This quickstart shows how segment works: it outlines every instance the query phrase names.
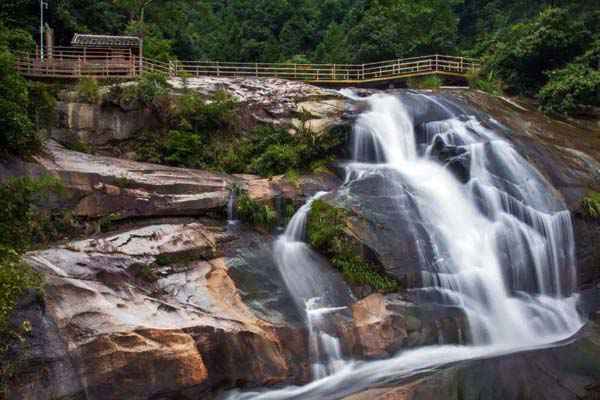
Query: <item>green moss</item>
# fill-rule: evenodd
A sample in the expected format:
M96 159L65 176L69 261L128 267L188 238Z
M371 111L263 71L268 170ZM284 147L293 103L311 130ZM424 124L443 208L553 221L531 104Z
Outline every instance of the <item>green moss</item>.
M399 282L385 273L377 266L366 261L347 237L345 232L347 218L350 216L347 210L334 207L322 200L316 200L312 205L307 224L307 232L308 240L311 246L330 260L331 264L339 270L347 281L355 285L368 285L377 291L386 292L393 292L399 290Z
M592 191L587 194L587 195L582 202L582 210L585 216L596 219L600 219L600 193Z
M277 212L270 206L261 204L255 201L248 196L247 193L240 193L237 198L236 205L236 213L241 220L253 226L270 232L276 225L277 221Z
M435 75L428 75L430 76L421 77L409 78L407 82L409 88L416 89L428 89L432 90L434 89L438 89L442 86L443 82L439 76Z
M15 374L19 366L19 359L23 353L22 347L15 359L7 360L5 356L10 344L21 342L23 345L26 341L26 337L31 331L31 325L29 321L23 321L19 324L12 324L9 320L19 300L28 290L35 289L41 293L42 287L42 278L22 261L18 253L7 247L0 245L0 399L4 393L6 385Z
M80 79L75 89L78 101L93 104L97 104L101 99L100 92L100 88L96 79L85 77Z
M78 152L85 153L93 154L93 150L92 146L78 138L75 139L75 140L67 142L64 144L65 148L69 150Z

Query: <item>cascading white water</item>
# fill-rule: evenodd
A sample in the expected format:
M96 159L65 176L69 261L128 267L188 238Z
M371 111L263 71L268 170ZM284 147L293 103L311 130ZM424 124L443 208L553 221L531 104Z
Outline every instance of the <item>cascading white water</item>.
M427 243L428 248L418 249L424 284L414 290L428 300L462 307L468 319L470 344L466 346L431 346L403 352L390 359L367 363L349 362L332 369L334 374L316 373L321 379L303 387L291 387L267 392L231 394L232 399L315 399L338 399L392 378L408 377L451 362L543 347L572 336L583 324L576 309L574 245L570 214L541 175L519 155L510 144L485 127L473 116L457 115L439 100L419 94L447 114L446 119L424 123L420 128L426 139L420 152L411 113L396 96L378 94L365 99L371 109L357 118L354 133L354 162L347 166L348 176L345 186L377 174L400 182L389 182L390 190L405 191L410 196L390 196L399 199L410 198L410 206L398 203L398 211L417 215L425 233L406 227L417 243ZM318 257L301 241L310 201L291 222L285 235L278 240L275 253L277 262L294 298L304 301L320 296L329 283L323 283L315 268ZM435 141L461 149L455 153L468 158L468 176L463 184L436 156Z
M474 344L536 344L548 337L575 331L581 325L575 307L577 297L571 296L574 285L574 266L572 229L568 210L556 210L554 196L548 192L550 187L536 170L520 157L511 145L484 127L473 117L462 120L453 115L450 119L426 123L423 128L429 143L423 157L418 157L413 123L406 109L395 96L377 95L368 99L371 109L357 119L354 158L361 161L372 160L386 168L394 170L410 193L420 217L428 229L428 238L432 244L432 260L422 260L430 269L423 271L424 290L434 291L445 301L462 306L467 315ZM470 180L465 186L431 154L436 139L465 150L470 157ZM448 113L452 111L435 100L435 104ZM349 169L364 169L364 164L353 164ZM530 290L529 276L534 278L534 290ZM511 277L512 283L507 283L507 275Z
M229 195L227 206L227 212L228 224L231 225L236 225L238 222L235 215L236 195L234 190L232 190Z
M296 213L290 221L284 233L276 240L274 248L274 256L284 281L297 308L304 313L309 333L309 353L312 364L313 378L320 379L338 370L343 364L341 346L338 339L327 333L324 328L325 318L328 313L346 308L339 306L341 297L343 298L345 287L340 287L339 279L332 275L329 265L305 243L306 224L311 205L317 199L324 196L327 192L320 192L315 195L302 207Z

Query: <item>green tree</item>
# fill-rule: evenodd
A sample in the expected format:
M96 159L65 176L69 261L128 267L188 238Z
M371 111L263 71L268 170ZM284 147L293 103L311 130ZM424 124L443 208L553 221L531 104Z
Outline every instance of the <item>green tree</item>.
M512 92L534 95L547 81L547 72L564 66L570 62L574 57L583 53L586 45L590 42L592 36L581 19L575 18L565 9L557 8L547 8L530 22L516 24L511 29L492 49L493 53L486 68L495 70L500 78Z
M15 72L15 59L10 51L12 44L16 43L15 38L25 37L22 32L9 30L0 26L0 152L4 158L9 155L28 156L40 150L41 146L41 141L36 132L29 116L28 109L30 102L27 82Z

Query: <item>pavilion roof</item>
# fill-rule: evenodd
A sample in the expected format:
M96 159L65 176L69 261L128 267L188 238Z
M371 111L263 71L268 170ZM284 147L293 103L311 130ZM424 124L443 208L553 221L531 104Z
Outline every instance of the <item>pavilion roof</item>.
M135 36L121 36L103 35L81 34L75 34L72 40L71 44L76 47L110 47L131 48L138 47L140 43L140 39Z

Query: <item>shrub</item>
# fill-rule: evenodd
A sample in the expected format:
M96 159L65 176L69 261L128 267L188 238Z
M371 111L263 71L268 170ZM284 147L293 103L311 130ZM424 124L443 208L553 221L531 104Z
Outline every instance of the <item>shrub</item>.
M178 98L177 111L176 117L180 128L195 131L203 131L212 132L218 130L227 130L235 127L237 105L237 101L225 91L217 91L205 102L198 93L192 92L188 92Z
M92 104L96 104L100 102L101 98L100 93L100 88L98 84L97 80L87 77L82 77L79 81L75 89L78 101Z
M20 257L17 252L0 244L0 336L6 335L8 328L8 319L19 299L26 289L32 288L41 287L41 278L31 268L21 261ZM0 353L5 350L0 344Z
M252 169L261 176L270 176L284 173L291 169L299 167L299 159L298 148L291 145L283 144L273 144L266 148L266 150L261 154L256 159L252 164Z
M109 97L113 102L120 104L129 104L138 102L145 106L152 106L157 107L160 99L168 95L169 86L167 76L164 74L156 72L144 72L135 82L125 85L115 85L110 88Z
M29 115L28 109L30 102L28 86L26 81L14 71L14 58L7 50L3 50L0 46L0 154L2 157L11 156L18 156L25 157L36 153L40 151L42 147L42 142L35 129Z
M148 105L154 104L155 100L160 97L167 95L169 86L166 74L154 72L145 72L139 78L135 87L135 92L136 96L143 104Z
M565 9L550 7L543 11L535 18L529 22L514 25L500 40L492 50L493 54L485 65L486 71L494 70L509 90L517 93L534 95L547 81L546 72L554 69L561 68L583 52L586 44L591 39L588 31L582 20L575 18Z
M596 219L600 219L600 193L591 191L583 200L582 203L582 210L584 215L588 217Z
M496 79L493 70L486 73L481 73L483 72L472 74L467 75L467 80L471 89L480 90L487 93L498 96L502 94L501 83Z
M600 70L592 68L583 64L573 63L562 69L550 72L548 75L550 78L549 82L542 88L538 95L542 110L546 112L560 114L574 114L578 109L580 105L600 106Z
M349 216L348 211L334 207L322 200L315 200L312 205L307 222L307 234L310 245L330 260L331 264L339 270L347 281L355 285L367 285L380 292L392 292L399 289L398 281L384 273L376 266L363 259L345 234L346 221Z
M547 73L549 80L547 84L541 89L538 95L542 110L546 112L558 114L574 114L583 106L600 106L600 39L597 39L591 46L588 51L568 65L564 68Z
M429 76L421 77L409 78L407 82L409 88L416 89L427 89L431 90L438 89L442 86L443 82L442 78L437 75L431 75Z
M170 165L195 168L200 168L204 166L203 155L204 157L202 137L199 134L182 131L171 131L168 136L164 145L163 154L162 158Z
M35 126L36 130L44 128L48 128L53 125L55 118L55 113L57 98L57 87L38 82L29 82L29 89L30 100L29 105L29 115Z
M243 221L255 227L270 231L276 226L277 220L277 214L275 210L268 205L262 205L253 200L245 193L240 193L237 198L236 205L236 215Z
M52 195L62 192L62 184L55 178L45 177L40 179L24 178L12 178L0 186L0 207L3 211L0 215L0 245L11 247L19 251L24 251L36 243L44 243L54 239L58 234L53 225L54 221L61 219L61 213L54 213L43 211L39 205L48 202Z

